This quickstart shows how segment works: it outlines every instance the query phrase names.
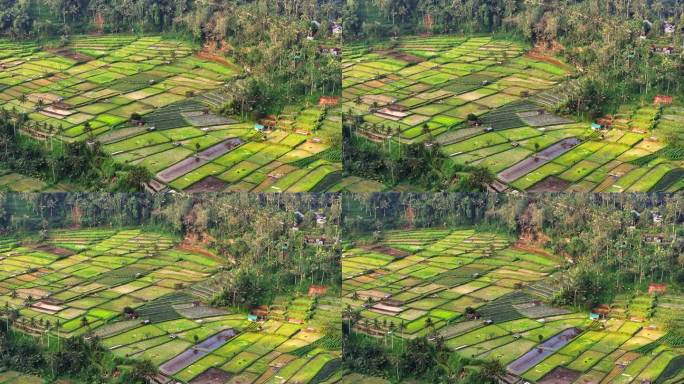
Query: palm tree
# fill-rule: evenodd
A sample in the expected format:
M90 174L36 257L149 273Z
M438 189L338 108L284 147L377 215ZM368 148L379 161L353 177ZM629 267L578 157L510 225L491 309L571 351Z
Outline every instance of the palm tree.
M482 369L481 374L487 379L496 382L503 376L504 376L506 372L500 360L489 360L484 363Z
M61 345L60 343L59 332L61 325L61 323L59 319L57 319L55 325L55 327L57 334L58 352L60 349Z
M394 331L396 330L396 326L394 322L392 320L389 325L389 333L391 340L391 344L392 352L394 349Z
M433 323L432 318L428 317L425 321L425 327L428 328L432 328L434 324Z
M92 140L93 134L93 130L91 125L89 122L85 122L83 125L84 130L88 136L89 140Z

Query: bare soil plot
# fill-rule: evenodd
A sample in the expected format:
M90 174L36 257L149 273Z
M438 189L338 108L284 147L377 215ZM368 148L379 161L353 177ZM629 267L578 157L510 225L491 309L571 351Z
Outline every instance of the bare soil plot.
M179 177L192 171L229 152L243 143L242 139L238 138L230 138L197 154L197 156L190 157L158 173L156 176L159 180L165 183L171 182Z
M577 328L569 328L554 336L542 343L537 347L516 360L514 362L507 366L507 371L516 375L521 375L528 370L567 344L582 332Z
M530 192L561 192L566 190L572 183L554 176L550 176L539 182L530 188L525 191Z
M531 172L567 152L581 143L577 138L568 138L570 139L565 139L541 151L536 155L526 159L503 171L496 176L507 184Z
M231 374L216 368L211 368L206 371L198 376L189 383L192 384L223 384L229 382L234 375Z
M172 375L178 372L206 356L213 351L219 348L228 342L231 338L235 337L236 333L233 329L229 329L218 333L215 335L210 337L202 342L180 354L163 364L159 368L160 372L168 375Z
M543 380L539 381L539 384L573 384L582 373L563 367L557 367L543 378Z
M189 193L204 192L220 192L225 190L229 185L223 181L213 176L210 176L194 184L189 188L185 190Z

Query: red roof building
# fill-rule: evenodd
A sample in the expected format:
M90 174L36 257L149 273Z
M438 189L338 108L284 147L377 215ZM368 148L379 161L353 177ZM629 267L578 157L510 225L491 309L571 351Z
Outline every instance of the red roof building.
M324 286L318 285L312 285L309 287L308 294L309 296L322 295L326 294L327 290L328 289Z
M666 293L668 287L664 284L650 283L649 286L648 290L649 294L662 294Z
M321 96L319 100L319 105L322 106L334 106L338 105L339 101L339 97L327 96Z
M654 104L658 105L662 104L663 105L669 105L673 103L673 97L671 96L657 95L654 100Z

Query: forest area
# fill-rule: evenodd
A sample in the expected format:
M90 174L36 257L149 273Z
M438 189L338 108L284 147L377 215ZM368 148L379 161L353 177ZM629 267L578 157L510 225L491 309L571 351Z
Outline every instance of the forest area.
M82 142L78 143L64 143L53 139L39 142L17 134L17 128L26 125L30 125L23 114L18 113L13 116L12 112L2 109L0 113L0 163L4 168L19 171L23 174L45 180L50 184L57 185L60 181L67 180L74 184L78 184L90 189L125 192L138 192L142 187L142 183L150 180L151 176L150 172L143 167L119 164L113 161L112 157L103 151L100 145L89 146Z

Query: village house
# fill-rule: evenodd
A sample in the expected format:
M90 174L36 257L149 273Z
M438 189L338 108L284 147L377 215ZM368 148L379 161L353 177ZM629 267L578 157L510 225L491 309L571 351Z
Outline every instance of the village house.
M665 284L654 283L650 283L648 289L648 293L651 294L663 294L667 292L667 285Z
M317 212L316 214L315 212L315 217L316 221L319 226L323 226L327 223L327 219L325 215Z
M642 238L644 239L642 240L648 243L662 243L664 240L664 235L660 234L644 234Z
M248 320L253 322L265 320L268 315L269 312L267 307L263 305L261 306L253 307L247 317Z
M656 95L654 99L654 104L657 105L671 105L673 102L673 96Z
M610 306L606 304L602 304L591 310L590 319L596 321L596 320L605 319L607 318L610 312Z
M274 115L266 115L266 116L260 119L258 123L263 126L267 129L272 129L276 127L278 118Z
M329 54L335 57L337 57L341 56L342 50L340 47L331 47L323 45L318 46L318 52L321 54Z
M308 290L308 296L314 296L325 295L327 292L327 287L320 285L311 285Z
M664 33L670 35L674 33L676 29L675 25L671 23L665 23L664 26Z
M339 97L333 96L321 96L319 99L319 105L322 106L335 106L339 104Z
M657 212L652 212L652 219L654 224L658 225L662 224L663 218L661 214Z
M328 245L330 244L326 237L327 236L322 235L318 237L313 237L305 236L304 238L304 242L309 245L314 245L321 246Z
M651 52L654 53L664 55L671 55L675 53L675 50L674 46L670 45L664 46L660 46L653 44L651 47Z

